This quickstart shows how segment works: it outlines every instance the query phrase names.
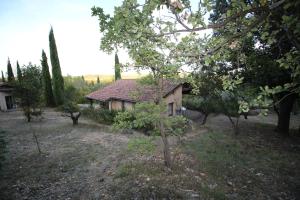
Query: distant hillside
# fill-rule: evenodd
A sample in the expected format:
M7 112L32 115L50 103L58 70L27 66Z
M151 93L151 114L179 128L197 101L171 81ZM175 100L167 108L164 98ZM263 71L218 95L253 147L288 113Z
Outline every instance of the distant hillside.
M114 75L84 75L84 79L88 82L92 82L92 81L96 82L97 81L97 77L99 76L100 82L106 82L104 83L111 82L114 80ZM122 79L137 79L142 77L146 75L145 74L131 73L122 73Z

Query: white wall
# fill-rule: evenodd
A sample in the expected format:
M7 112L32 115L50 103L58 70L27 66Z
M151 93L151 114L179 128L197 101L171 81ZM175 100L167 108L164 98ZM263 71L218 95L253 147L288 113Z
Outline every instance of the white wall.
M6 111L7 109L6 103L5 96L10 96L11 94L3 92L0 92L0 110L2 111Z

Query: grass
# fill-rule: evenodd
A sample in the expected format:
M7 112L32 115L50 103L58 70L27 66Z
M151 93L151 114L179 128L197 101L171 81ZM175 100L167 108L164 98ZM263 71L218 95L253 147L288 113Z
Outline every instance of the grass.
M1 175L1 170L3 165L4 159L5 161L6 146L6 141L4 139L5 131L0 130L0 173Z
M153 139L151 138L144 138L140 137L142 138L135 138L131 139L128 143L128 150L131 152L135 152L141 154L153 154L155 150L155 145L153 143Z
M138 199L148 198L185 199L284 199L300 199L300 171L297 169L300 164L300 140L299 136L295 135L290 138L282 138L276 135L274 131L274 125L266 124L257 124L249 121L241 123L241 135L235 136L231 133L230 125L225 129L222 117L222 121L213 121L220 127L215 127L211 124L207 125L209 127L207 132L201 134L190 140L184 141L180 148L180 152L171 171L164 167L162 155L154 155L147 159L139 159L124 163L118 167L115 176L115 183L113 187L117 197L124 198L134 197Z
M218 132L208 132L197 139L183 145L187 152L197 158L199 164L197 165L196 170L205 172L210 178L215 181L219 188L229 195L233 195L238 197L238 199L272 198L291 199L299 197L297 191L300 186L299 178L300 174L296 168L300 163L300 149L293 151L293 141L285 141L291 145L278 146L275 142L273 147L270 142L264 142L265 138L259 136L255 137L247 136L243 136L236 138L231 135ZM282 140L280 137L278 140Z

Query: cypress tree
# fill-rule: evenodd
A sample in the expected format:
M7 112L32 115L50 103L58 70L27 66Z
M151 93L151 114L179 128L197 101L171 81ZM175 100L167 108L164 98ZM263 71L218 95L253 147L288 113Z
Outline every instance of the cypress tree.
M18 81L21 81L22 77L22 73L18 62L17 60L17 77Z
M98 75L97 80L97 84L100 84L100 79Z
M42 58L41 62L42 68L42 76L43 80L44 92L45 101L47 106L54 106L55 104L52 88L51 75L50 77L49 67L47 61L47 57L43 49L42 52Z
M58 54L55 40L52 26L49 35L50 56L50 57L52 68L53 91L54 97L57 105L62 105L64 101L63 92L64 94L64 81L61 72L60 64Z
M115 53L115 80L121 79L121 73L119 59L117 53Z
M4 71L1 71L2 75L2 82L6 82L3 72Z
M8 58L7 71L8 76L7 80L8 78L8 82L14 81L15 80L13 72L10 61Z

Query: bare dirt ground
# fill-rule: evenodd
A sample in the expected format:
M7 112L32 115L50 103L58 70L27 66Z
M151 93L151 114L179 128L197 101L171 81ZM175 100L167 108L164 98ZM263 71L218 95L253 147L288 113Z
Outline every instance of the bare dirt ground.
M276 122L276 116L272 115L265 117L257 116L251 117L247 120L241 119L240 125L241 135L234 139L231 134L232 130L228 119L222 115L209 117L206 125L201 127L195 126L187 135L182 138L182 145L172 146L172 155L175 155L173 171L170 171L163 166L163 159L159 147L153 155L144 156L128 153L128 142L133 138L147 137L137 133L129 135L111 132L110 127L97 124L87 119L79 118L79 126L73 126L69 118L62 117L60 113L52 110L46 110L43 115L44 120L27 123L21 112L0 113L0 129L5 131L4 137L7 143L7 153L0 175L0 199L116 199L297 199L300 195L297 191L299 187L299 175L297 168L299 161L300 144L299 137L283 140L274 136L274 129ZM291 128L298 128L300 120L299 115L291 119ZM33 131L37 135L42 151L41 156L38 152L33 136ZM176 144L176 139L170 138L171 144ZM178 156L176 149L176 147L180 146Z
M127 147L127 143L130 137L136 137L133 135L122 135L114 133L110 133L110 127L96 124L86 119L79 119L79 126L72 126L71 119L60 116L60 113L52 111L45 111L41 122L35 121L31 123L26 122L21 112L14 112L0 113L0 128L5 131L5 138L7 142L7 154L2 171L0 183L0 199L97 199L105 197L107 186L111 180L110 178L114 170L122 161L128 157L124 151ZM41 147L42 154L40 156L33 138L33 131L36 133Z

